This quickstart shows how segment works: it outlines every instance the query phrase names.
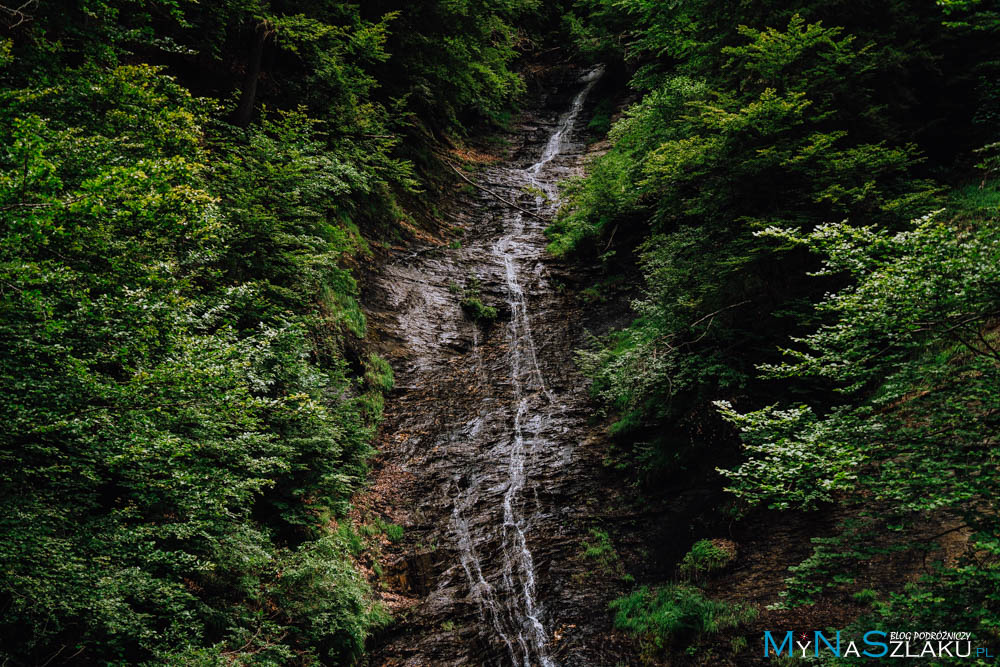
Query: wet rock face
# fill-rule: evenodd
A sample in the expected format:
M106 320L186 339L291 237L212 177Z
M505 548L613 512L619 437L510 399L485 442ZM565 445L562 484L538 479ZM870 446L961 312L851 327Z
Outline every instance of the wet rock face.
M585 313L564 287L576 279L546 255L543 231L556 206L558 182L580 171L585 150L580 131L588 120L587 97L600 72L575 72L515 128L510 159L485 168L476 178L482 186L538 215L528 215L480 191L458 197L450 216L465 229L461 249L424 249L398 255L383 268L368 296L370 318L384 340L382 352L393 364L398 386L388 404L375 480L375 507L406 528L406 538L382 580L392 591L398 623L371 645L371 664L426 665L601 665L599 636L607 631L606 586L582 577L579 553L588 526L602 508L601 429L588 423L590 409L584 384L573 364L573 350L583 345ZM496 321L473 323L459 305L471 284L482 303L497 309Z

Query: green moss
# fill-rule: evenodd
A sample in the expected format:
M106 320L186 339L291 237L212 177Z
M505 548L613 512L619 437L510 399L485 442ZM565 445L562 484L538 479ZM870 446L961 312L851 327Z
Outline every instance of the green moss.
M403 538L404 530L400 525L390 523L385 525L385 531L386 535L391 542L398 542Z
M484 305L478 297L465 297L460 303L463 310L469 318L478 323L488 323L496 320L498 315L497 310L493 307Z
M365 370L364 378L367 385L372 388L384 393L391 391L394 385L394 375L390 363L375 353L370 353L365 360L364 364Z
M680 572L684 575L695 579L700 575L725 568L734 559L734 554L720 547L711 540L698 540L684 557L680 565Z

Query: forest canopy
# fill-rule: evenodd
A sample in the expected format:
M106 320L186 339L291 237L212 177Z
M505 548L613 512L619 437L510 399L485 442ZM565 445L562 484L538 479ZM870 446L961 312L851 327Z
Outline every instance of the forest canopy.
M400 201L422 188L414 162L436 137L479 123L499 122L523 87L511 68L523 31L514 25L537 6L532 2L291 2L39 2L0 8L0 292L2 466L0 482L0 652L4 664L345 664L360 654L366 637L386 619L354 562L361 543L346 515L350 497L364 482L372 441L393 376L384 361L367 351L355 267L371 254L370 240L399 236Z
M999 14L993 2L609 2L596 0L574 4L573 27L582 46L597 58L620 57L630 64L633 98L610 129L610 149L567 189L568 202L549 231L551 252L602 266L610 276L636 265L644 284L632 303L634 320L579 352L579 361L612 422L618 466L653 489L665 479L718 467L739 516L759 509L816 511L843 518L834 536L817 537L811 557L791 566L783 606L813 605L826 591L858 592L863 572L888 554L915 551L931 564L906 587L883 583L864 627L966 627L982 640L995 642L1000 624L1000 568L996 420L1000 286L995 275L1000 197L997 151ZM939 538L958 534L961 552L942 555Z
M616 445L607 460L652 495L669 479L694 471L725 485L737 519L758 510L834 512L845 519L790 571L782 606L812 605L826 591L853 586L860 568L887 551L936 552L941 534L961 534L962 552L879 596L862 621L960 627L995 642L1000 632L1000 445L996 437L1000 412L1000 11L992 0L885 1L659 0L477 0L365 1L31 0L0 8L0 660L3 664L218 665L353 664L388 617L357 564L364 546L348 513L353 495L364 487L377 430L393 384L392 368L371 349L359 281L376 245L402 240L451 172L435 155L440 147L506 126L528 89L525 73L539 55L581 65L602 62L617 80L597 128L608 129L606 148L564 187L564 205L547 231L551 255L584 273L637 277L626 324L594 339L577 357ZM723 608L686 585L633 593L615 603L621 625L659 650L669 643L655 614L680 603L723 615Z

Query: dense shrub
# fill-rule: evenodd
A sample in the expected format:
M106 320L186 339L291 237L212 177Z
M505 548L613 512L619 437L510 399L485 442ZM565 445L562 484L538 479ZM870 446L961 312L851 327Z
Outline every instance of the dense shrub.
M756 611L750 607L709 599L698 588L681 585L667 585L657 589L641 588L612 602L609 607L615 612L614 626L639 636L650 650L657 651L669 647L681 650L703 636L738 626L756 617Z

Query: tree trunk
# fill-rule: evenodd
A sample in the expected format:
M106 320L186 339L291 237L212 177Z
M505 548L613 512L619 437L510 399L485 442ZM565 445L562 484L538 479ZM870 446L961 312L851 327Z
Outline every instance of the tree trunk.
M248 126L252 118L261 66L264 48L268 40L274 36L275 31L272 25L266 21L259 24L257 28L255 41L251 51L246 75L242 88L240 102L232 117L232 123L242 128Z

